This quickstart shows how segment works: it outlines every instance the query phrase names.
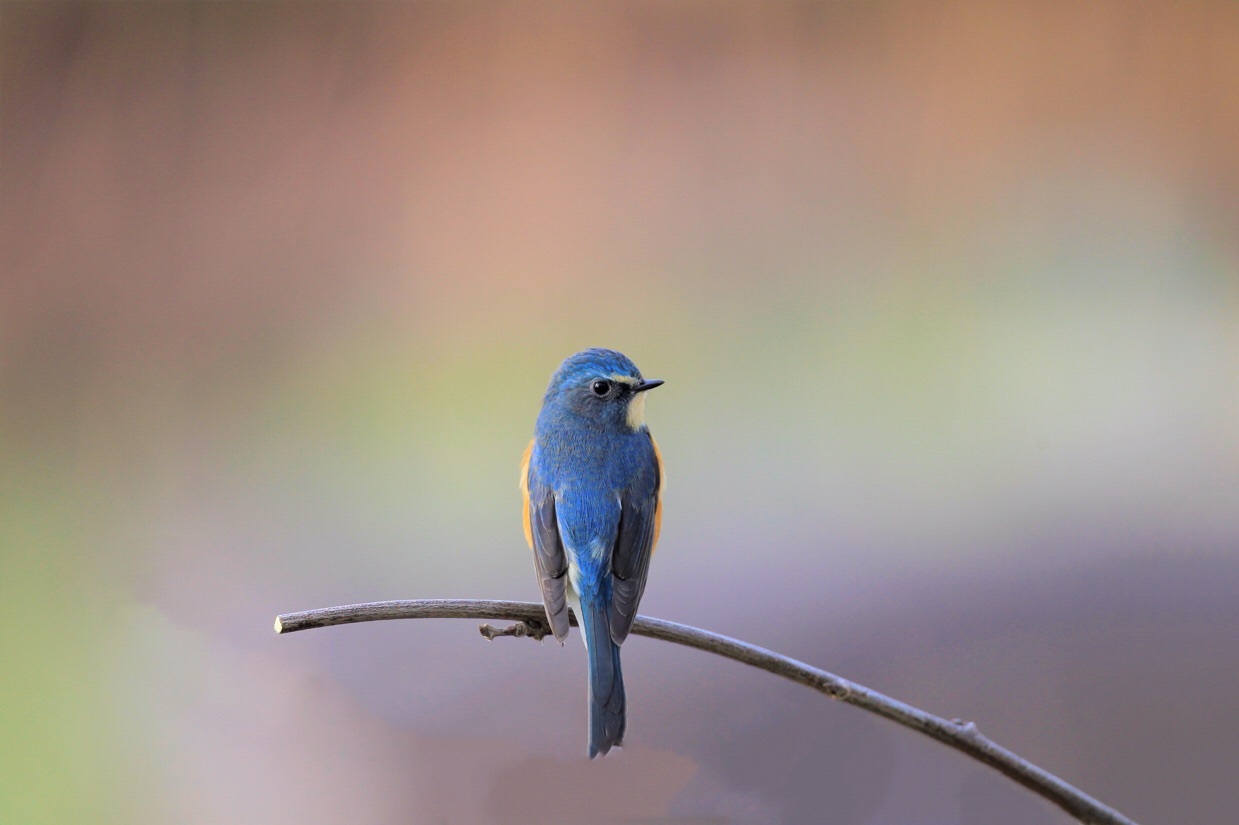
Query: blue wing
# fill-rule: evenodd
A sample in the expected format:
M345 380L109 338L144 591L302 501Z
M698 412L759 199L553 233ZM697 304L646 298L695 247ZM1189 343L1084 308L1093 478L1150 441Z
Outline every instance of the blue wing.
M663 473L661 457L656 444L646 431L648 454L645 466L621 496L621 518L611 561L612 583L612 600L609 613L611 638L617 644L622 644L631 629L646 583L649 565L657 540L661 524L661 496Z
M521 488L524 500L524 528L527 541L531 547L548 620L555 637L562 642L569 634L569 616L566 593L568 563L558 528L553 490L538 478L531 457L535 444L532 439L523 456L521 474Z

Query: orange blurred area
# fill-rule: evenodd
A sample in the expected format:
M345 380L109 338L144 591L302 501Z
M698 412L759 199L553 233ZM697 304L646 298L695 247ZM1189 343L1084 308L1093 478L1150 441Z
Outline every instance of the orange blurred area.
M1229 3L1007 2L61 3L0 1L0 624L0 822L541 823L1060 823L1066 816L991 771L903 730L737 666L637 638L624 647L631 720L624 752L586 761L584 651L510 640L483 646L468 623L390 623L274 637L275 613L357 601L416 597L538 598L520 524L516 469L549 375L563 357L589 346L617 347L666 384L647 409L669 473L662 539L641 610L778 649L944 716L973 719L987 735L1142 822L1217 822L1238 808L1239 539L1239 7Z

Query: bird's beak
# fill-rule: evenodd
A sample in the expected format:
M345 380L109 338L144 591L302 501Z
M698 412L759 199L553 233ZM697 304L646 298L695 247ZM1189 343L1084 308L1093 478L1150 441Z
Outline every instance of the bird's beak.
M636 393L643 392L658 387L665 383L663 380L657 379L651 379L649 380L642 380L639 384L634 387L633 392Z

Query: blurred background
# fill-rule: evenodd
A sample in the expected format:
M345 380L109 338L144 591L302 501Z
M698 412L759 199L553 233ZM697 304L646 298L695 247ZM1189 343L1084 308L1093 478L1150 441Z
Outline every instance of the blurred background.
M767 645L941 715L973 720L991 737L1144 823L1218 823L1239 810L1239 91L1239 6L1228 3L1031 2L611 3L0 3L0 820L15 823L783 823L1065 824L1058 809L944 746L765 674L643 638L624 646L630 708L629 747L605 760L586 761L584 649L511 640L485 644L470 621L378 623L275 637L276 613L358 601L417 597L538 598L520 526L517 467L549 376L563 357L588 346L617 347L665 384L647 410L668 468L663 535L642 610Z

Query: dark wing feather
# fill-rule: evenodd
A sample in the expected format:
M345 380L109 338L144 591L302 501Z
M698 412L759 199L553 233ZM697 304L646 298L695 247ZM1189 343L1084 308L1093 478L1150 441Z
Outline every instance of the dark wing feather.
M612 602L610 610L610 629L612 640L617 644L622 644L631 629L646 582L649 565L657 538L660 518L660 500L662 473L661 460L651 438L649 470L639 475L635 482L621 496L621 516L616 543L612 555Z
M553 491L537 479L534 469L529 465L533 442L526 451L522 468L521 487L525 501L525 522L526 536L531 546L548 621L556 638L562 642L569 634L569 616L566 590L568 565L558 528Z

